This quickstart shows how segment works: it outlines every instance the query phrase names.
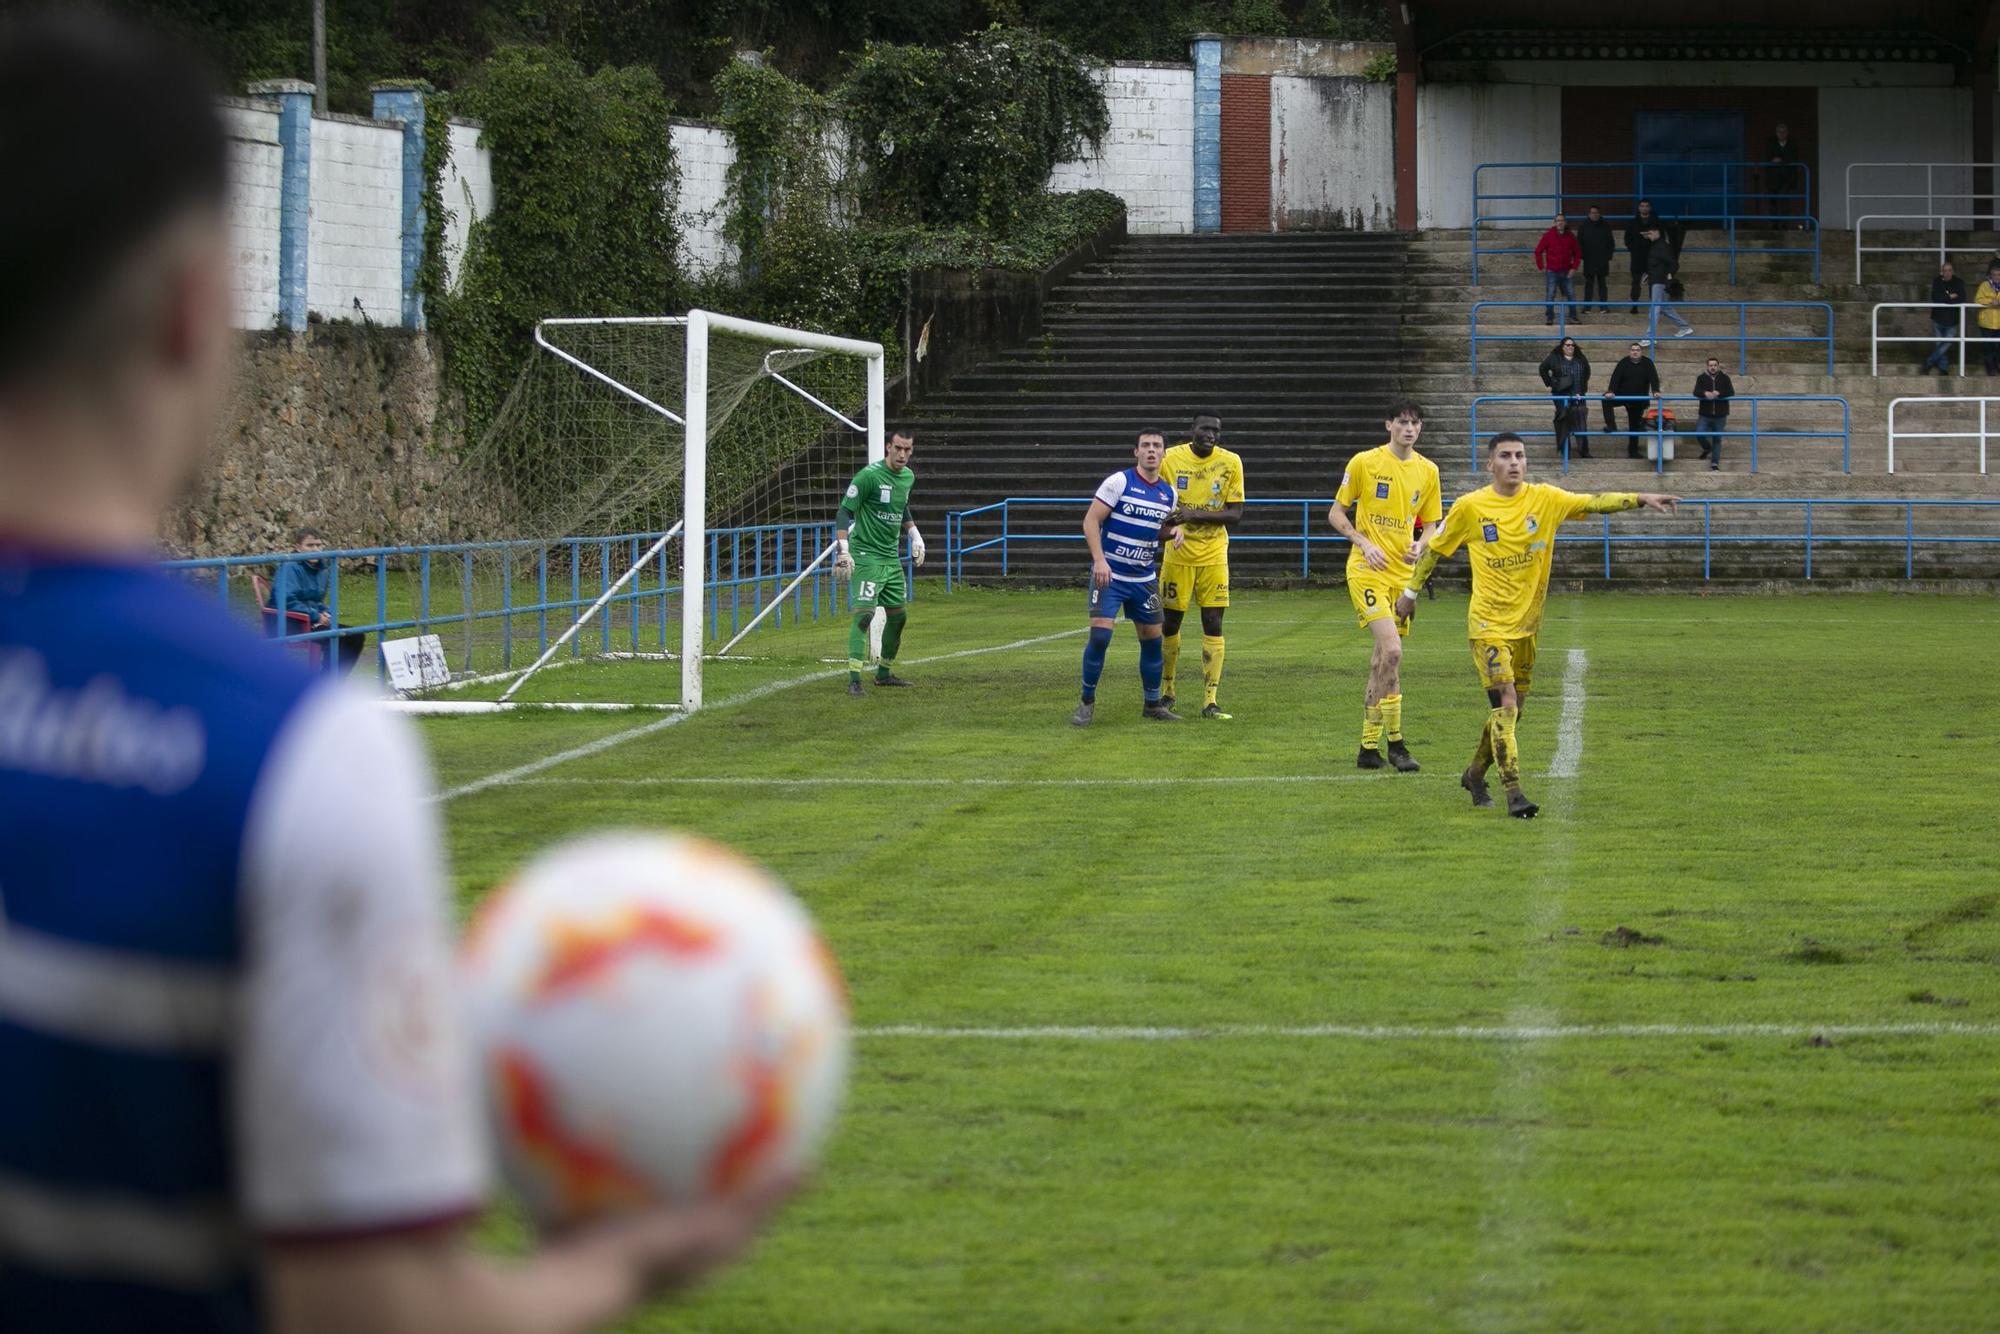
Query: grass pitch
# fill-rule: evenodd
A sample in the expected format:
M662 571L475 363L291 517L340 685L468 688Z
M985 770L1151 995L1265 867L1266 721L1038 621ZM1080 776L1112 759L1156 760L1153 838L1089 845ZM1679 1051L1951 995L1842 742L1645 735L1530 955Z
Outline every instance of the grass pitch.
M1071 729L1081 649L1081 594L926 590L913 612L903 660L918 689L847 698L841 672L798 663L738 665L710 675L710 710L684 722L598 714L429 720L460 892L468 902L547 841L598 826L671 824L730 841L771 863L811 905L847 972L861 1029L851 1103L817 1180L749 1262L634 1329L1958 1329L1991 1327L2000 1266L2000 863L1992 811L2000 772L2000 610L1973 598L1554 595L1520 737L1535 822L1472 809L1456 783L1486 712L1465 644L1463 597L1423 604L1404 664L1405 726L1421 775L1354 770L1367 644L1339 591L1242 594L1227 616L1226 723L1142 724L1132 630L1120 625L1092 729ZM593 688L662 699L665 663L570 668ZM1198 698L1198 652L1186 651L1182 698ZM838 624L824 627L826 657L845 653Z

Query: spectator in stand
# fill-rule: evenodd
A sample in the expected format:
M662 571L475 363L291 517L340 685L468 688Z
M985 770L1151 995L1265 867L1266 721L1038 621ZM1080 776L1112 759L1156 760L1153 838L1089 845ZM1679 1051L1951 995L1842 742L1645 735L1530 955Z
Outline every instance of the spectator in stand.
M1642 284L1646 275L1651 246L1647 233L1659 225L1650 200L1639 200L1636 206L1636 214L1624 232L1624 243L1630 255L1631 283L1629 313L1638 313Z
M1625 411L1628 436L1628 458L1640 458L1639 434L1642 415L1650 403L1657 402L1662 387L1656 366L1639 341L1630 344L1627 355L1614 366L1603 395L1603 415L1606 432L1616 430L1616 409L1622 405Z
M307 617L314 632L332 629L334 622L327 603L331 572L329 559L314 553L324 552L327 544L317 528L306 526L294 530L295 547L306 558L281 562L275 572L271 592L273 610L279 612L276 633L286 634L285 613L299 612ZM345 631L337 636L339 673L344 675L352 670L362 651L367 636L361 631Z
M1553 398L1556 446L1559 452L1567 459L1569 441L1574 431L1579 457L1590 458L1587 437L1581 433L1588 421L1585 401L1590 375L1590 365L1573 338L1565 338L1541 363L1539 375Z
M1577 239L1581 254L1584 289L1581 308L1587 311L1594 296L1599 313L1608 313L1608 273L1616 247L1616 238L1598 206L1590 206L1586 219L1577 230Z
M1580 319L1571 276L1581 264L1581 253L1576 236L1569 229L1566 217L1559 213L1554 216L1552 227L1544 233L1535 247L1534 256L1536 267L1545 274L1545 325L1555 323L1554 298L1559 291L1565 299L1567 319Z
M1933 351L1923 364L1922 373L1928 375L1934 367L1941 376L1948 373L1947 359L1954 344L1958 342L1962 321L1965 317L1961 308L1968 303L1967 291L1964 281L1956 275L1953 263L1946 259L1932 282L1929 299L1932 303L1931 320L1938 341Z
M1722 371L1718 358L1709 357L1704 372L1697 378L1693 392L1698 404L1697 436L1701 457L1711 460L1711 470L1719 470L1722 439L1729 411L1729 401L1734 395L1733 384L1728 374Z
M1988 275L1975 290L1973 301L1982 308L1977 316L1982 344L1986 376L2000 375L2000 258L1989 262Z
M1798 144L1790 136L1788 125L1781 120L1775 124L1773 133L1767 141L1765 157L1768 164L1765 168L1760 211L1775 218L1794 217L1808 212L1809 200L1797 196L1802 194L1803 177L1799 169L1800 151ZM1801 220L1792 224L1801 229L1805 226Z
M1663 315L1677 326L1676 338L1686 337L1694 333L1693 327L1683 319L1669 302L1670 290L1677 278L1677 257L1674 247L1664 241L1659 227L1655 225L1646 234L1648 242L1647 281L1651 296L1648 345L1656 345L1659 320Z

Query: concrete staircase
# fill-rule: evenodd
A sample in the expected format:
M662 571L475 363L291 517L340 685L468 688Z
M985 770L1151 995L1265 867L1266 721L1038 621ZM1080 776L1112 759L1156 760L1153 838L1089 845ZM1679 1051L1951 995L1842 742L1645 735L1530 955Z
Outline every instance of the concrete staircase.
M1519 334L1522 340L1482 346L1478 372L1469 367L1466 321L1473 300L1541 300L1541 282L1527 257L1482 257L1481 285L1469 284L1469 234L1437 230L1412 237L1369 232L1133 238L1056 290L1041 341L1000 354L913 406L905 418L920 432L918 510L935 539L939 516L1012 496L1085 497L1105 474L1126 463L1137 430L1157 426L1179 440L1196 409L1222 415L1226 445L1243 455L1252 497L1329 498L1349 455L1380 443L1383 405L1403 393L1427 408L1424 451L1440 463L1448 497L1484 483L1473 467L1467 408L1476 394L1543 393L1535 368L1557 340L1537 306L1483 315L1481 331ZM1851 235L1828 232L1817 285L1807 257L1760 253L1797 237L1749 233L1732 288L1724 255L1689 254L1682 269L1691 301L1825 301L1835 309L1835 368L1830 376L1820 344L1753 345L1747 371L1738 371L1733 316L1690 309L1697 334L1652 349L1668 392L1687 394L1707 355L1719 356L1742 394L1845 395L1851 407L1851 471L1842 473L1838 441L1764 441L1752 474L1745 441L1729 440L1721 472L1696 462L1690 428L1664 478L1606 434L1593 404L1593 460L1575 460L1565 480L1551 440L1531 442L1532 475L1581 490L1662 489L1689 497L1774 502L1782 499L2000 501L2000 456L1993 476L1981 476L1967 442L1916 442L1900 448L1895 475L1886 473L1885 409L1894 396L1984 392L1986 377L1944 380L1915 374L1925 350L1912 343L1885 354L1882 375L1869 375L1869 314L1875 301L1922 299L1930 262L1913 255L1908 283L1854 285ZM1613 582L1653 583L1703 577L1702 533L1713 536L1706 574L1743 582L1803 577L1806 511L1797 505L1737 503L1670 519L1620 515L1615 530L1661 539L1613 550ZM2000 509L1854 504L1814 506L1814 579L1902 579L1906 537L2000 537ZM1253 509L1232 550L1238 578L1296 579L1303 573L1296 533L1326 533L1320 506ZM1015 508L1008 574L1073 579L1081 567L1078 503ZM1613 312L1579 323L1597 391L1647 316L1627 312L1622 253L1613 270ZM1918 543L1911 567L1926 580L2000 579L2000 545ZM1479 430L1547 430L1551 413L1547 400L1482 409ZM1810 430L1839 425L1837 404L1761 408L1760 428ZM1564 544L1557 569L1564 577L1603 579L1602 547ZM1814 314L1759 314L1751 331L1813 333ZM1338 577L1345 549L1328 544L1311 553L1310 578ZM997 548L967 559L969 576L1001 573ZM967 542L998 536L997 515L967 520ZM1928 328L1920 311L1901 319L1909 333ZM1870 277L1892 271L1890 261L1871 256Z

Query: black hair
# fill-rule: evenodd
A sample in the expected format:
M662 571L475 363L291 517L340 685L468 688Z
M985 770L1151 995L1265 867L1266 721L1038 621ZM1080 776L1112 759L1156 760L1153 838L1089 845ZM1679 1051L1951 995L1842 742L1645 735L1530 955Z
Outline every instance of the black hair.
M1194 412L1191 418L1191 422L1206 417L1215 419L1219 425L1222 420L1220 414L1208 409L1204 409Z
M1139 431L1135 439L1135 447L1138 441L1148 436L1158 437L1163 445L1167 437L1165 432L1155 428L1146 428Z
M324 535L318 527L311 525L300 525L293 530L292 537L294 543L302 543L309 539L317 538L324 541Z
M1405 416L1410 416L1420 423L1424 420L1423 409L1417 401L1411 398L1402 398L1391 402L1382 417L1385 422L1397 420Z
M892 426L885 429L885 445L888 440L899 437L908 440L913 444L917 441L915 431L907 427Z
M36 11L0 24L0 182L0 254L7 257L6 295L0 302L0 386L32 369L77 354L74 344L127 260L185 213L200 207L220 212L228 198L228 142L213 84L200 60L155 30L92 8Z
M1486 447L1486 451L1489 457L1500 444L1511 442L1524 444L1522 437L1511 431L1501 431L1490 438Z

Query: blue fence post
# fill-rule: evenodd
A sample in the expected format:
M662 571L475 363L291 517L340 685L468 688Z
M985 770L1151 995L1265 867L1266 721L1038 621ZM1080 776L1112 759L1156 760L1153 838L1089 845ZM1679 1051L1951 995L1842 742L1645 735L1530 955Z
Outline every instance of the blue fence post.
M1805 578L1809 581L1812 577L1813 538L1813 505L1809 500L1805 505Z
M1468 314L1468 340L1469 372L1475 376L1478 371L1478 332L1477 325L1478 313L1483 303L1475 302Z
M572 540L568 543L571 580L570 603L568 619L574 624L581 612L581 548L579 542ZM576 658L581 656L581 633L571 638L571 657Z
M1739 323L1739 359L1738 374L1747 374L1747 303L1738 303Z
M279 326L295 332L306 329L308 312L310 199L313 84L292 78L255 81L248 86L251 96L278 104L281 162L278 287Z
M475 663L473 658L476 623L474 617L473 561L470 549L461 554L461 593L462 599L460 620L466 630L466 643L465 670L471 671Z
M1843 415L1842 430L1843 464L1843 473L1851 473L1851 405L1844 395L1839 397Z
M1191 39L1193 66L1193 225L1197 234L1221 231L1221 88L1222 38L1217 34L1199 33Z
M511 580L511 553L503 546L501 552L502 667L512 667L513 610Z
M426 96L432 89L421 81L394 81L372 84L374 118L402 123L401 222L401 325L408 329L424 328L423 298L418 282L424 251L426 181L423 166L425 147Z
M1750 470L1753 475L1758 471L1759 421L1760 397L1752 396L1750 401L1751 411L1750 444Z
M1702 503L1703 515L1703 582L1709 581L1712 576L1712 517L1713 505L1705 499Z
M1603 515L1602 519L1603 561L1604 578L1608 582L1611 578L1611 527L1609 515Z
M1906 579L1914 579L1914 516L1915 504L1906 502Z
M1010 500L1003 499L1001 507L1001 553L1003 578L1009 574L1009 539L1011 535L1010 528Z
M1306 579L1310 578L1311 500L1301 500L1301 578Z

